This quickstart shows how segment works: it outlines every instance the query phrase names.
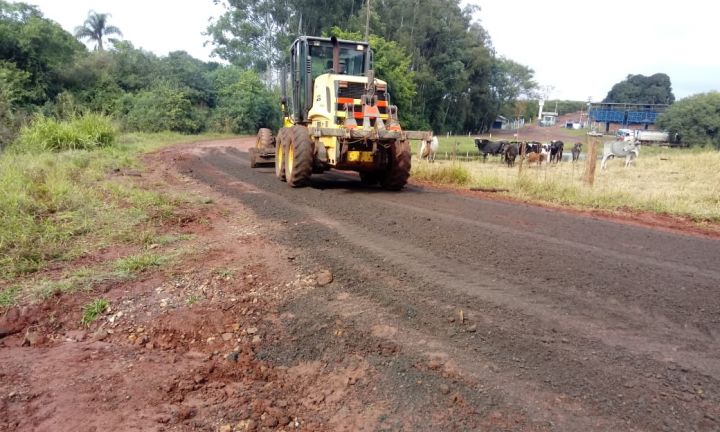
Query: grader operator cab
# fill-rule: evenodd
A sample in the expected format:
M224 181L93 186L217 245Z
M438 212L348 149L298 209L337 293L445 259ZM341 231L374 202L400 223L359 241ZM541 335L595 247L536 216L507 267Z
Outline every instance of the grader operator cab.
M379 184L386 189L399 191L408 181L411 165L411 151L409 140L431 140L432 132L403 131L398 121L396 106L391 105L386 82L375 78L371 66L372 53L367 42L361 42L305 36L296 39L291 48L290 99L284 87L281 103L285 123L274 138L270 129L260 129L255 149L250 150L251 166L256 166L259 160L274 161L276 176L294 187L307 185L312 173L320 173L332 168L359 172L362 183Z

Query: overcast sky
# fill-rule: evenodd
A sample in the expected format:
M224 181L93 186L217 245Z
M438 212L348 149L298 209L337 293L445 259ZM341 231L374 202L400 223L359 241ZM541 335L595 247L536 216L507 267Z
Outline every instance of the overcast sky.
M551 87L550 98L601 101L614 84L622 80L629 74L650 75L659 72L667 73L671 79L674 93L678 99L693 94L720 89L720 57L717 52L720 35L718 20L720 16L720 2L693 0L663 2L647 0L607 0L588 2L579 0L525 1L493 0L463 0L463 4L471 3L480 6L481 11L474 16L489 33L497 53L532 68L539 84ZM45 16L56 21L69 31L82 24L89 10L113 14L109 22L122 30L125 38L135 45L162 55L175 50L183 50L200 59L208 60L211 48L202 46L207 38L202 35L210 18L220 15L223 9L209 0L25 0L38 6Z

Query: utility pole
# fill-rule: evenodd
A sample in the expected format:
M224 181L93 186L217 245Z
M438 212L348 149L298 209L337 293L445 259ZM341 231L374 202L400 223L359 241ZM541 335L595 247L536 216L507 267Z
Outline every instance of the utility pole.
M371 4L371 0L367 0L367 13L366 20L365 37L365 41L369 43L369 26L370 18Z

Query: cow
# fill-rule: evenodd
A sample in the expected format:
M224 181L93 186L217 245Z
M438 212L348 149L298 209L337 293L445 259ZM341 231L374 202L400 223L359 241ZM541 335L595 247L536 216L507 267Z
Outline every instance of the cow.
M483 161L487 161L487 155L502 155L505 147L508 144L507 141L492 141L485 139L475 138L475 144L479 151L483 157Z
M439 143L437 137L433 136L431 140L427 141L423 140L421 145L420 152L420 158L423 159L427 158L428 162L433 163L435 160L435 156L437 151L439 147Z
M508 167L513 167L518 153L518 143L509 143L505 146L503 155L504 161Z
M636 160L639 155L640 147L640 142L636 140L631 142L621 141L604 142L604 147L603 158L601 164L601 169L605 171L607 164L607 160L616 157L625 157L625 167L627 167Z
M558 163L562 161L563 154L564 148L564 143L558 140L554 140L550 142L550 159L549 159L551 163Z
M534 161L539 167L545 159L546 155L543 153L532 152L527 154L527 158L529 163L533 163Z
M540 142L534 141L531 141L524 143L525 149L525 154L534 153L540 153L542 149L542 145Z
M575 143L571 151L572 155L572 162L577 162L581 153L582 149L582 143L578 142L576 143Z

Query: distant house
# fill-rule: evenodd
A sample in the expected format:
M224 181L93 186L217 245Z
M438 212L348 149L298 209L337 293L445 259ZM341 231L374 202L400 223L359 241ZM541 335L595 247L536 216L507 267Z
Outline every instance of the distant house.
M505 116L498 115L492 125L492 129L503 129L503 130L508 128L508 120Z
M542 112L541 117L539 122L540 126L550 126L555 125L557 120L558 114L557 112Z

